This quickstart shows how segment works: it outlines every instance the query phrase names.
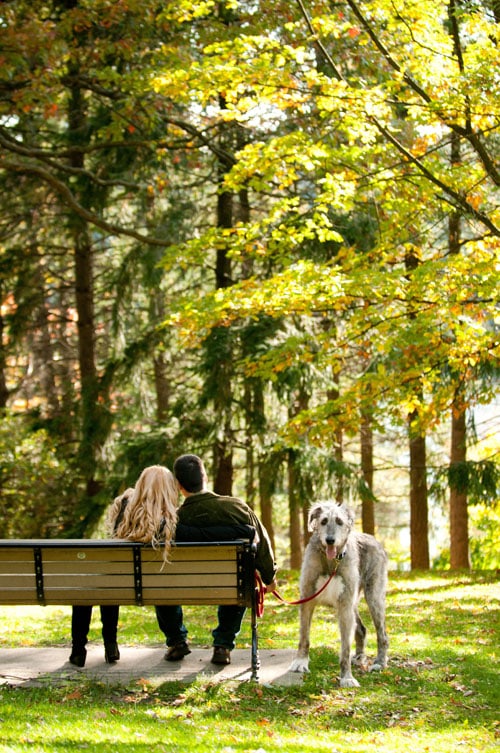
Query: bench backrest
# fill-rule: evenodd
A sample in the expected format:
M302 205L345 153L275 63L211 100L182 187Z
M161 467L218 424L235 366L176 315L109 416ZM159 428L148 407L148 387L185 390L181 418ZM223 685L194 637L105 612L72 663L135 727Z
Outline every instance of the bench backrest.
M250 543L245 541L173 543L170 553L170 561L164 565L162 551L146 545L123 541L57 539L53 540L0 540L0 604L84 605L111 604L127 605L182 604L233 604L251 606L254 595L254 558Z

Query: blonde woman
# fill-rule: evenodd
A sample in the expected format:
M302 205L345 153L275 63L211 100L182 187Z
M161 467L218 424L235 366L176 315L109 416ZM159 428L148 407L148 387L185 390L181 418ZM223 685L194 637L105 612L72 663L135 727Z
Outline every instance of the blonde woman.
M109 509L107 520L108 530L113 537L150 544L154 547L163 547L163 557L167 560L177 521L177 507L179 492L177 483L171 471L164 466L154 465L144 469L139 478L134 489L117 498Z
M177 520L177 505L179 493L177 483L171 471L164 466L154 465L143 470L134 488L130 488L114 500L107 513L107 526L111 537L152 544L155 547L163 546L163 557L167 560ZM72 612L72 650L69 660L75 666L84 667L86 659L86 647L92 612L92 606L74 606ZM117 641L117 628L119 616L119 605L100 605L100 611L106 663L113 663L121 659Z

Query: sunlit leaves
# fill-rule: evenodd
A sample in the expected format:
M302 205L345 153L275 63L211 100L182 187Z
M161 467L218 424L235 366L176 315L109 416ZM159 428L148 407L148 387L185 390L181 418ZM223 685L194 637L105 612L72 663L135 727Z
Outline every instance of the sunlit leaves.
M178 23L188 23L192 21L203 17L213 12L216 4L213 0L197 0L195 3L190 0L180 0L180 2L166 2L160 16L167 21L174 21Z
M401 422L415 410L429 426L448 408L455 378L474 380L478 370L494 361L494 301L497 278L499 213L496 158L499 121L498 26L480 4L461 3L456 31L451 25L449 2L432 0L302 3L249 3L182 0L162 4L102 0L79 3L60 21L31 15L24 31L18 27L10 64L27 78L44 86L19 86L13 97L22 113L42 102L43 112L57 124L64 118L64 88L57 83L68 60L84 62L89 98L108 113L93 133L92 149L101 140L144 139L146 151L155 157L154 168L141 178L140 189L149 205L175 202L174 181L195 187L196 220L186 233L170 227L166 233L173 242L162 261L165 273L196 273L201 284L177 300L163 328L180 336L183 345L198 346L214 327L231 327L237 335L246 322L265 317L286 323L266 354L237 363L242 372L273 380L299 363L308 362L322 374L342 374L342 402L321 409L315 431L338 421L355 428L361 405L382 403ZM234 211L230 227L217 228L213 210L216 193L245 198L247 212ZM232 265L232 287L211 294L215 254L223 250ZM448 258L448 220L456 210L462 213L463 233L459 254ZM326 404L320 381L307 421ZM451 160L451 137L460 138L460 156ZM404 263L413 254L420 263L410 272ZM144 42L135 53L134 34Z
M300 340L293 334L283 339L269 352L240 364L247 374L273 380L284 370L307 361L323 372L326 367L344 373L342 394L337 401L322 402L298 417L286 430L287 441L292 441L290 433L308 437L308 441L326 441L334 424L352 432L358 427L363 406L373 406L374 400L391 407L394 421L405 422L408 415L416 412L421 428L436 425L453 401L456 375L472 382L478 370L489 358L493 364L498 357L494 327L496 299L497 272L491 263L495 253L495 244L484 244L473 252L436 261L423 261L409 277L396 267L390 272L384 265L372 266L368 275L363 257L346 251L342 256L343 264L322 265L301 261L266 280L247 279L227 290L220 290L195 304L191 299L180 306L174 320L186 344L194 347L213 326L230 326L237 330L246 320L266 316L284 319L297 316L310 318L312 330ZM327 321L333 322L325 329L321 323ZM484 384L484 397L489 388Z

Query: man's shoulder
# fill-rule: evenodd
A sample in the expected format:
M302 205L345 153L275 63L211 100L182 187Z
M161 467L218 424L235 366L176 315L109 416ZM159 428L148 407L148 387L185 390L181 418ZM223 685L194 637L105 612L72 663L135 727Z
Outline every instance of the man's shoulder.
M215 495L220 501L229 503L231 504L247 506L245 502L240 498L232 496L226 495Z
M226 495L220 495L210 491L204 491L202 492L193 494L187 497L179 509L180 518L186 515L197 515L204 514L217 515L230 514L235 515L240 519L245 518L245 521L251 518L251 508L244 501L237 497Z
M191 505L199 503L211 502L219 496L209 491L202 491L189 494L184 500L183 505Z
M202 491L204 492L195 493L186 498L184 504L188 503L205 502L218 502L239 505L247 507L246 503L241 499L237 497L226 495L221 495L211 491Z

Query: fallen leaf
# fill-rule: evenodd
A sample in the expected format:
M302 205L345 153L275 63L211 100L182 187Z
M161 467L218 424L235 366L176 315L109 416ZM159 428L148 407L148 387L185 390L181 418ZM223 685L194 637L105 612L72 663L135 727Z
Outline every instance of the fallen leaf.
M80 690L77 689L65 697L65 700L77 700L82 698L82 694Z

